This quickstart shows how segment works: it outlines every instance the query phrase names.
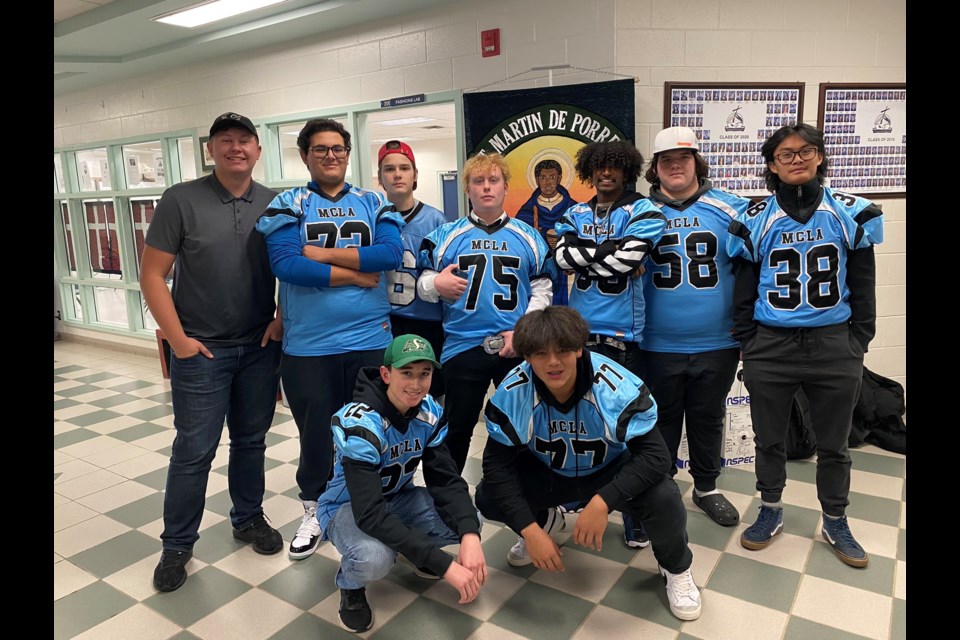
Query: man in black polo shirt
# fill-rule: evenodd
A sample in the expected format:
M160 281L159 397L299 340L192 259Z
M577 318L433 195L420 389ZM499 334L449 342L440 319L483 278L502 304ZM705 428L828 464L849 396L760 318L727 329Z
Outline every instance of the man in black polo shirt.
M275 283L263 238L255 229L256 220L277 193L253 181L252 172L261 152L256 128L247 117L228 112L214 119L207 148L215 163L214 174L171 186L162 196L147 234L141 266L140 286L147 304L173 350L170 369L175 435L169 464L164 505L163 551L152 582L158 591L175 591L185 582L204 507L207 480L226 418L230 439L228 486L233 505L230 514L234 538L251 544L256 553L277 554L284 546L280 533L268 525L263 514L265 436L274 416L279 380L281 321L275 314ZM172 295L164 280L175 264Z

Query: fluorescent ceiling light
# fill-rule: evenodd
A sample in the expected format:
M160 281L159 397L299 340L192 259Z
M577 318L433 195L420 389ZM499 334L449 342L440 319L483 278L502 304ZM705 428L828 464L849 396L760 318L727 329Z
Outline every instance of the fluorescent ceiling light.
M283 2L288 0L213 0L181 10L152 18L157 21L178 26L191 28L207 24L258 9Z
M387 126L397 126L401 125L433 121L433 118L425 117L410 117L371 123L372 124Z

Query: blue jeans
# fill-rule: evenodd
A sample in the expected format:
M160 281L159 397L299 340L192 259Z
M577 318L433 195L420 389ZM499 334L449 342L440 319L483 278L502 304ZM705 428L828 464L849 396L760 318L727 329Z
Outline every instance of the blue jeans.
M342 555L340 567L336 577L336 587L343 589L358 589L364 587L370 582L383 578L390 571L396 560L396 552L385 544L361 531L356 525L351 502L340 507L329 523L326 535ZM407 527L416 528L433 540L438 547L460 543L459 535L446 525L437 511L433 499L425 487L412 487L386 497L388 511L403 522Z
M164 548L189 551L199 537L198 532L204 506L208 475L220 440L225 418L230 437L228 471L228 485L232 503L230 518L234 527L239 527L261 514L265 483L264 470L265 436L273 420L278 391L281 343L272 341L264 348L258 343L226 347L206 346L214 356L211 360L201 354L185 359L172 358L170 367L175 436L168 470L164 506L164 529L161 536Z

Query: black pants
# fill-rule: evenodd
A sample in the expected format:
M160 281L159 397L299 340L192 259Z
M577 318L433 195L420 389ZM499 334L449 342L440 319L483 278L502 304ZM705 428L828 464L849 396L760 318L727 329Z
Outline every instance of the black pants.
M671 573L681 573L692 565L692 553L689 548L686 527L686 512L678 486L672 478L665 475L660 481L632 498L620 509L641 520L652 544L653 552L660 566ZM627 452L616 461L592 474L571 478L554 473L527 451L517 457L517 466L524 496L533 512L541 518L544 510L566 503L589 501L599 490L613 479L631 454ZM499 502L489 494L482 479L475 492L476 505L485 519L504 523L506 518Z
M448 432L445 442L461 473L465 464L473 431L479 419L484 399L490 384L497 386L511 369L522 362L522 358L502 358L495 354L487 354L481 345L456 355L443 365L446 392L444 409L448 419Z
M444 340L443 326L441 321L420 320L398 315L389 315L392 328L392 335L396 337L407 334L415 334L427 340L431 345L438 360L440 359ZM430 395L439 400L445 394L445 387L442 369L434 369L430 391Z
M697 490L704 492L716 489L716 480L721 470L721 459L724 445L725 399L733 383L739 361L739 348L733 348L693 354L652 352L641 350L641 376L651 392L657 404L657 425L674 459L676 459L682 437L682 430L685 420L691 473ZM676 475L677 467L671 466L671 474Z
M381 365L383 358L383 350L378 349L323 356L292 356L284 353L281 364L281 377L284 391L300 435L300 457L296 475L300 500L316 500L324 490L332 472L333 450L331 419L334 413L351 401L358 372L363 367Z
M785 441L790 411L796 390L802 388L809 401L812 425L817 441L817 464L816 481L819 500L824 513L833 516L842 516L848 503L851 463L848 447L853 411L859 396L863 367L863 346L851 335L846 324L807 329L783 329L760 326L755 337L743 345L744 383L749 391L752 421L755 434L757 487L764 501L779 502L786 483L786 459Z

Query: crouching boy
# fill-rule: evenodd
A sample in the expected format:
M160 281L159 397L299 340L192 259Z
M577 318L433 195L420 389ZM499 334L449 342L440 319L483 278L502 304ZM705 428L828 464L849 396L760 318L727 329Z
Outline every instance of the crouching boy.
M343 556L335 581L341 592L339 616L342 625L351 632L363 632L371 628L374 618L365 593L366 584L384 577L395 563L398 552L410 561L422 577L442 578L459 591L461 605L473 601L486 578L487 569L480 541L480 518L470 499L466 482L461 478L444 442L446 428L441 406L428 394L434 368L440 368L429 341L410 333L395 338L385 352L382 367L361 369L352 400L332 417L332 429L336 451L333 477L318 501L317 518L325 536ZM412 478L422 459L425 487L415 486ZM440 548L447 545L460 543L459 552L455 560Z
M643 521L666 586L671 612L681 620L695 620L701 613L701 595L691 576L692 554L687 544L686 515L678 487L668 474L672 459L656 427L657 407L642 380L613 360L585 349L590 329L578 312L570 307L552 306L525 314L515 326L514 348L526 361L508 373L486 406L485 417L489 436L483 455L483 478L476 491L476 502L485 519L503 522L521 537L506 558L513 567L530 564L553 573L564 570L562 552L549 534L565 527L559 504L585 504L573 530L573 542L599 551L610 511L619 510Z

